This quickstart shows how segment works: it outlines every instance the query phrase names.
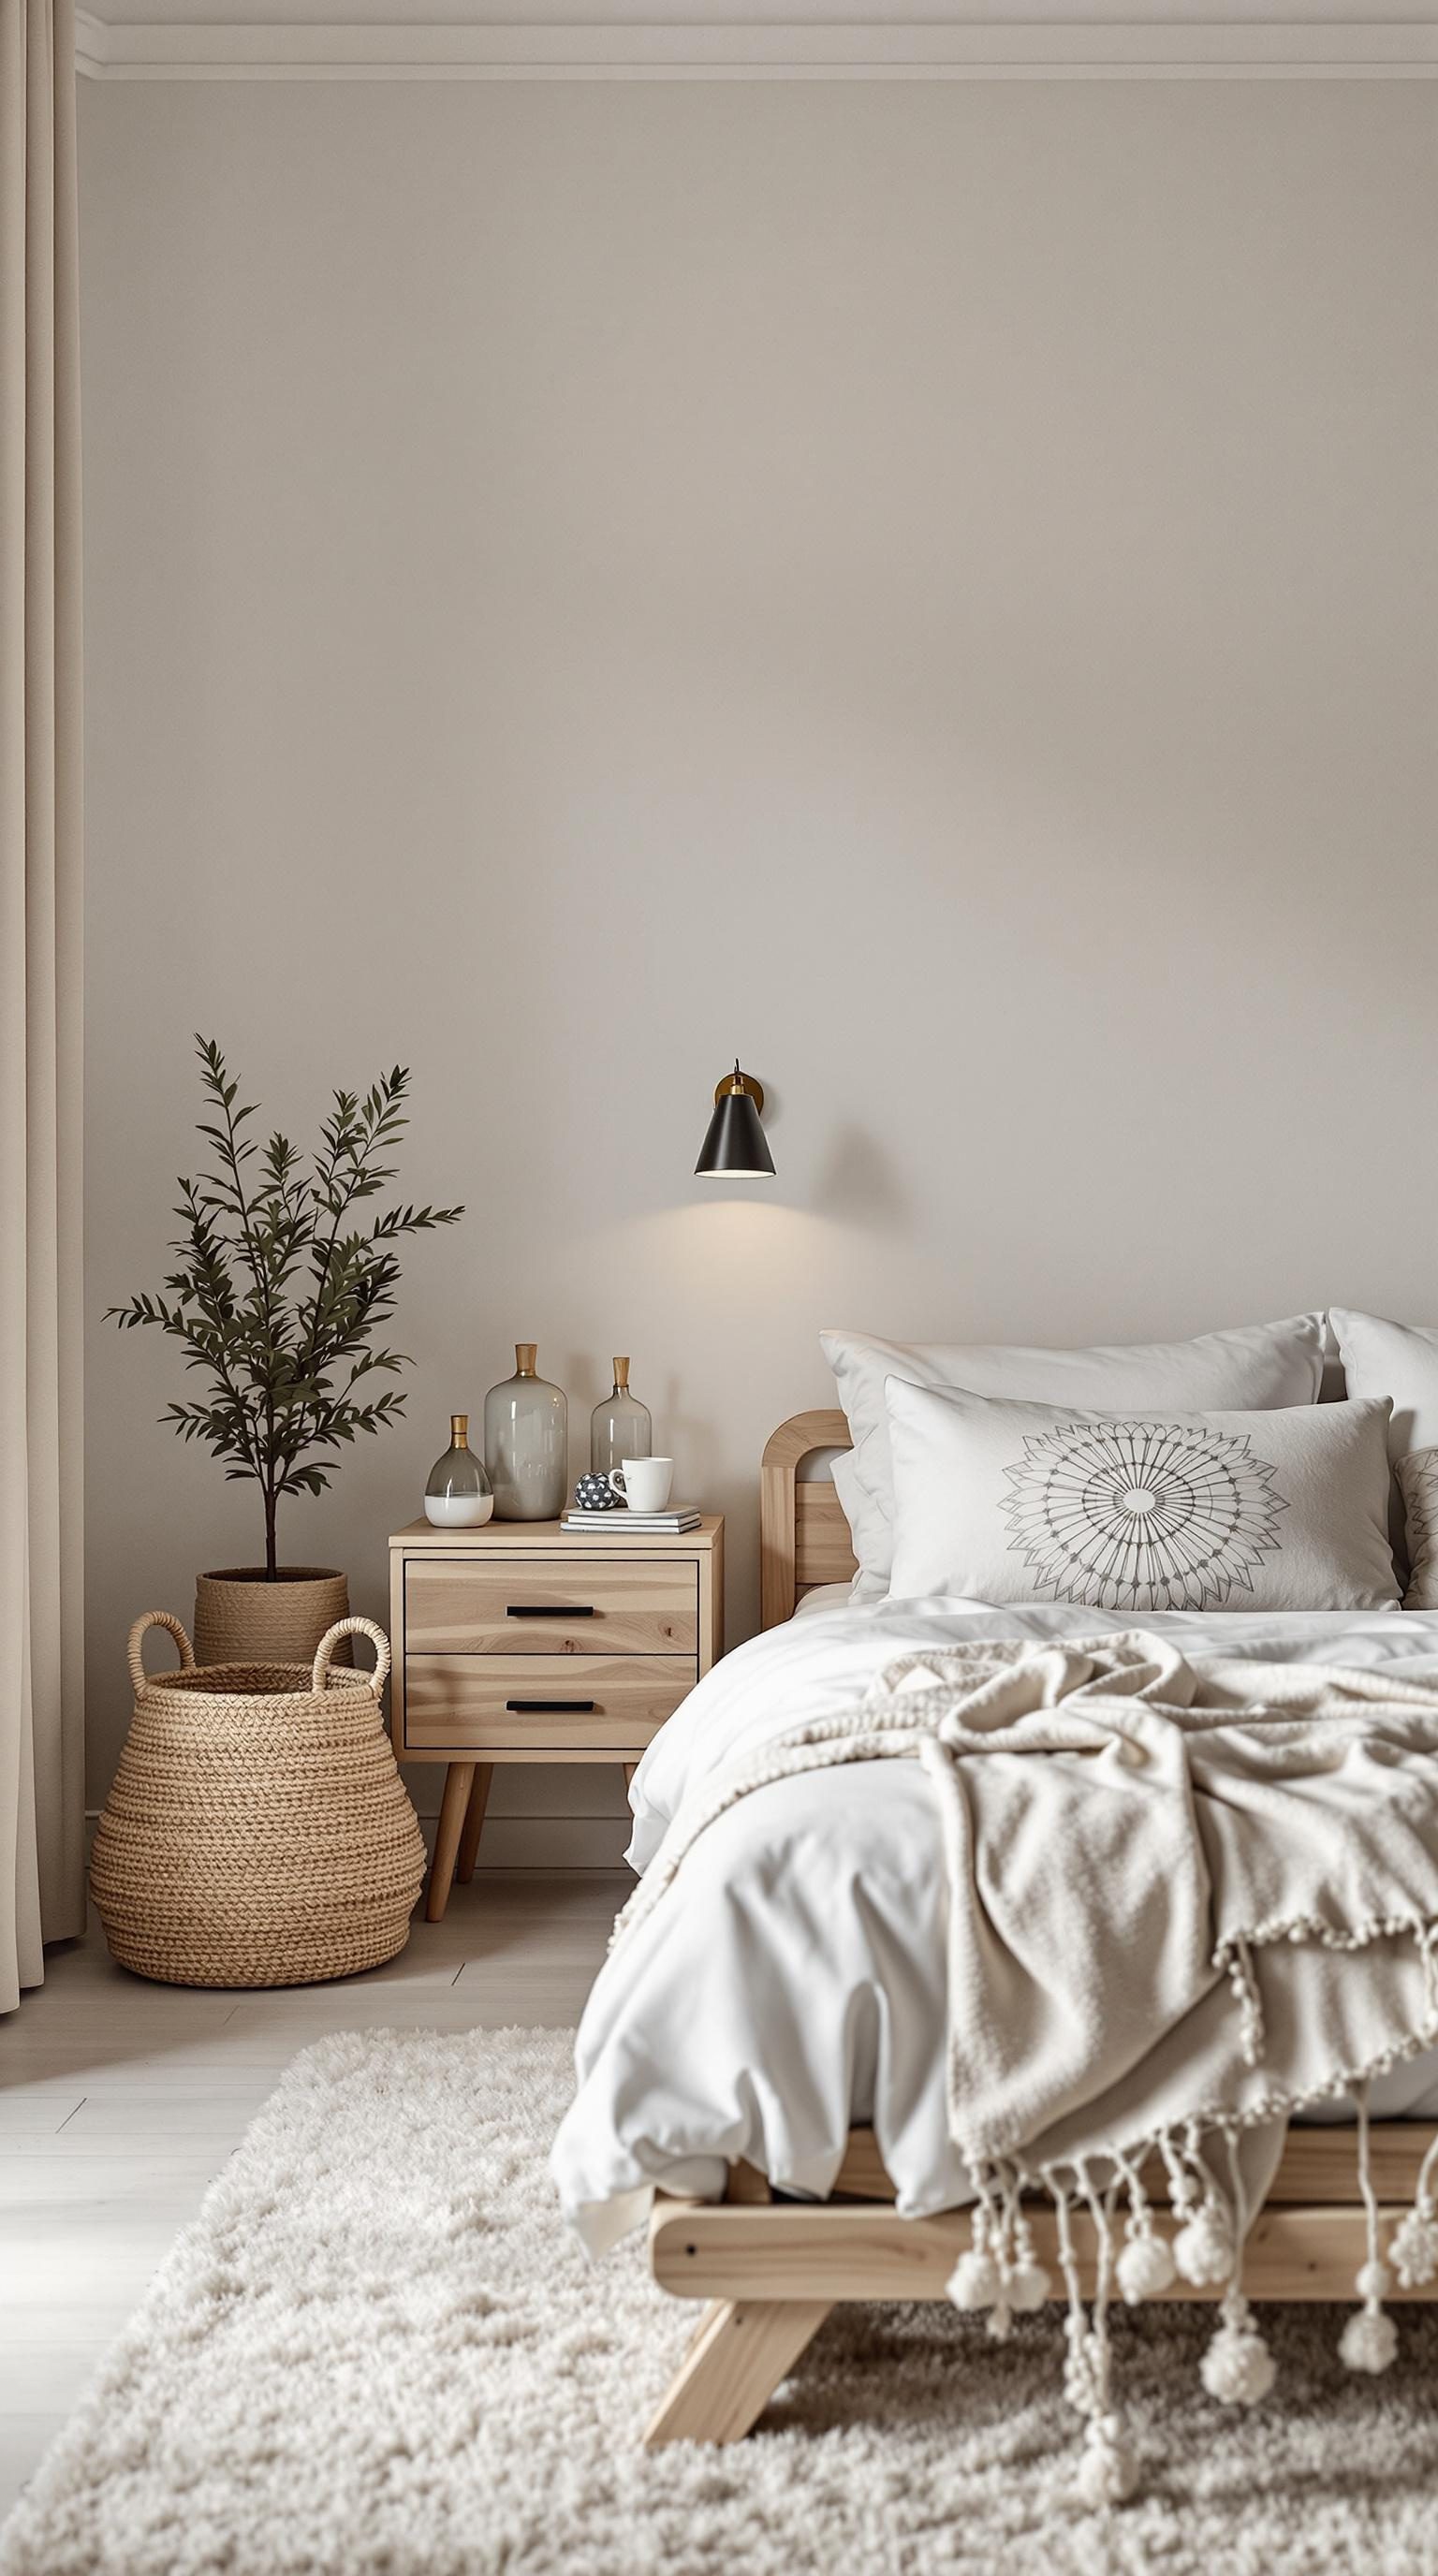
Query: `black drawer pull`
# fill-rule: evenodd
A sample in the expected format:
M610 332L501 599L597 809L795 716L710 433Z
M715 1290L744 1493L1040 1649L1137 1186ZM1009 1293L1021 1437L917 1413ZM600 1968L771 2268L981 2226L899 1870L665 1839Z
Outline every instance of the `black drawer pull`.
M521 1617L568 1619L584 1618L595 1615L594 1605L506 1605L506 1617Z
M506 1711L520 1713L562 1712L571 1713L593 1713L597 1704L591 1699L571 1699L528 1698L506 1700Z

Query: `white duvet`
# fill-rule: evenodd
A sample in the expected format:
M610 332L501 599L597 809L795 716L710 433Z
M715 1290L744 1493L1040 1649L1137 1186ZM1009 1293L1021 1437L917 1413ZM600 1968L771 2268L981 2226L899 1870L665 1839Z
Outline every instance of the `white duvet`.
M946 1875L932 1793L917 1761L834 1768L771 1784L724 1813L696 1842L674 1887L606 1963L589 1999L577 2042L578 2095L556 2139L552 2166L566 2213L596 2253L643 2219L655 2184L717 2198L730 2160L745 2156L785 2190L822 2195L831 2187L851 2125L872 2122L903 2213L918 2217L969 2198L949 2129L944 2079ZM654 1740L635 1778L631 1864L642 1871L688 1793L789 1728L856 1702L898 1654L979 1637L1090 1635L1132 1624L1131 1618L1064 1606L993 1609L965 1600L854 1607L842 1596L739 1648L713 1669ZM1438 1613L1145 1614L1144 1626L1173 1635L1186 1651L1367 1666L1401 1662L1438 1679ZM1438 2117L1438 2053L1398 2066L1372 2088L1375 2115Z

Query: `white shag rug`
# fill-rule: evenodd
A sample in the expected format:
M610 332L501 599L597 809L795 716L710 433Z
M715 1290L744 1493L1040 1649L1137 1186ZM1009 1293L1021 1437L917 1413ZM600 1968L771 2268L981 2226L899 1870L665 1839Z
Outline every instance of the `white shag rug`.
M299 2057L178 2244L0 2538L0 2576L639 2576L926 2576L930 2569L1162 2576L1438 2576L1438 2312L1404 2313L1401 2361L1382 2383L1355 2379L1335 2357L1345 2310L1266 2311L1281 2376L1273 2399L1253 2413L1219 2407L1196 2383L1212 2315L1155 2308L1114 2320L1117 2384L1144 2467L1145 2491L1132 2505L1092 2516L1073 2502L1077 2422L1060 2397L1060 2312L1023 2320L1003 2347L944 2305L839 2309L746 2445L642 2454L635 2443L698 2313L654 2288L637 2242L593 2267L561 2227L547 2180L545 2150L570 2091L571 2033L512 2031L451 2036L372 2033L332 2037Z

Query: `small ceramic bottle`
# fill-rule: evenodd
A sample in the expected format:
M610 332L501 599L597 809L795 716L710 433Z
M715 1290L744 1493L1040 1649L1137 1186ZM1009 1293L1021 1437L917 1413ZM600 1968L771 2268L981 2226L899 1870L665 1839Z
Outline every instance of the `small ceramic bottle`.
M468 1444L468 1415L451 1415L451 1446L434 1464L427 1482L424 1500L426 1518L438 1527L478 1527L489 1521L495 1507L492 1490L483 1464Z
M652 1452L652 1424L649 1410L629 1392L629 1357L616 1356L613 1361L614 1382L611 1395L594 1408L591 1418L591 1472L605 1477L626 1458L647 1458Z
M490 1390L485 1401L485 1463L494 1494L495 1517L502 1520L533 1521L559 1518L568 1498L567 1400L561 1390L536 1375L537 1344L516 1346L516 1373Z

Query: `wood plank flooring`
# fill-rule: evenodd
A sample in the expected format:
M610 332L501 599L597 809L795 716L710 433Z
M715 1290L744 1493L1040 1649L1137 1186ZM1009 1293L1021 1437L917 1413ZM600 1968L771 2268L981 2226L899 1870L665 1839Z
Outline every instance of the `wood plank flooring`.
M494 1872L454 1889L443 1924L416 1921L407 1951L386 1967L340 1984L250 1994L208 1993L148 1984L114 1967L99 1931L49 1953L46 1979L0 2027L0 2519L180 2230L296 2052L327 2032L385 2026L458 2031L516 2023L560 2028L577 2020L616 1912L634 1882L628 1872L557 1875Z

